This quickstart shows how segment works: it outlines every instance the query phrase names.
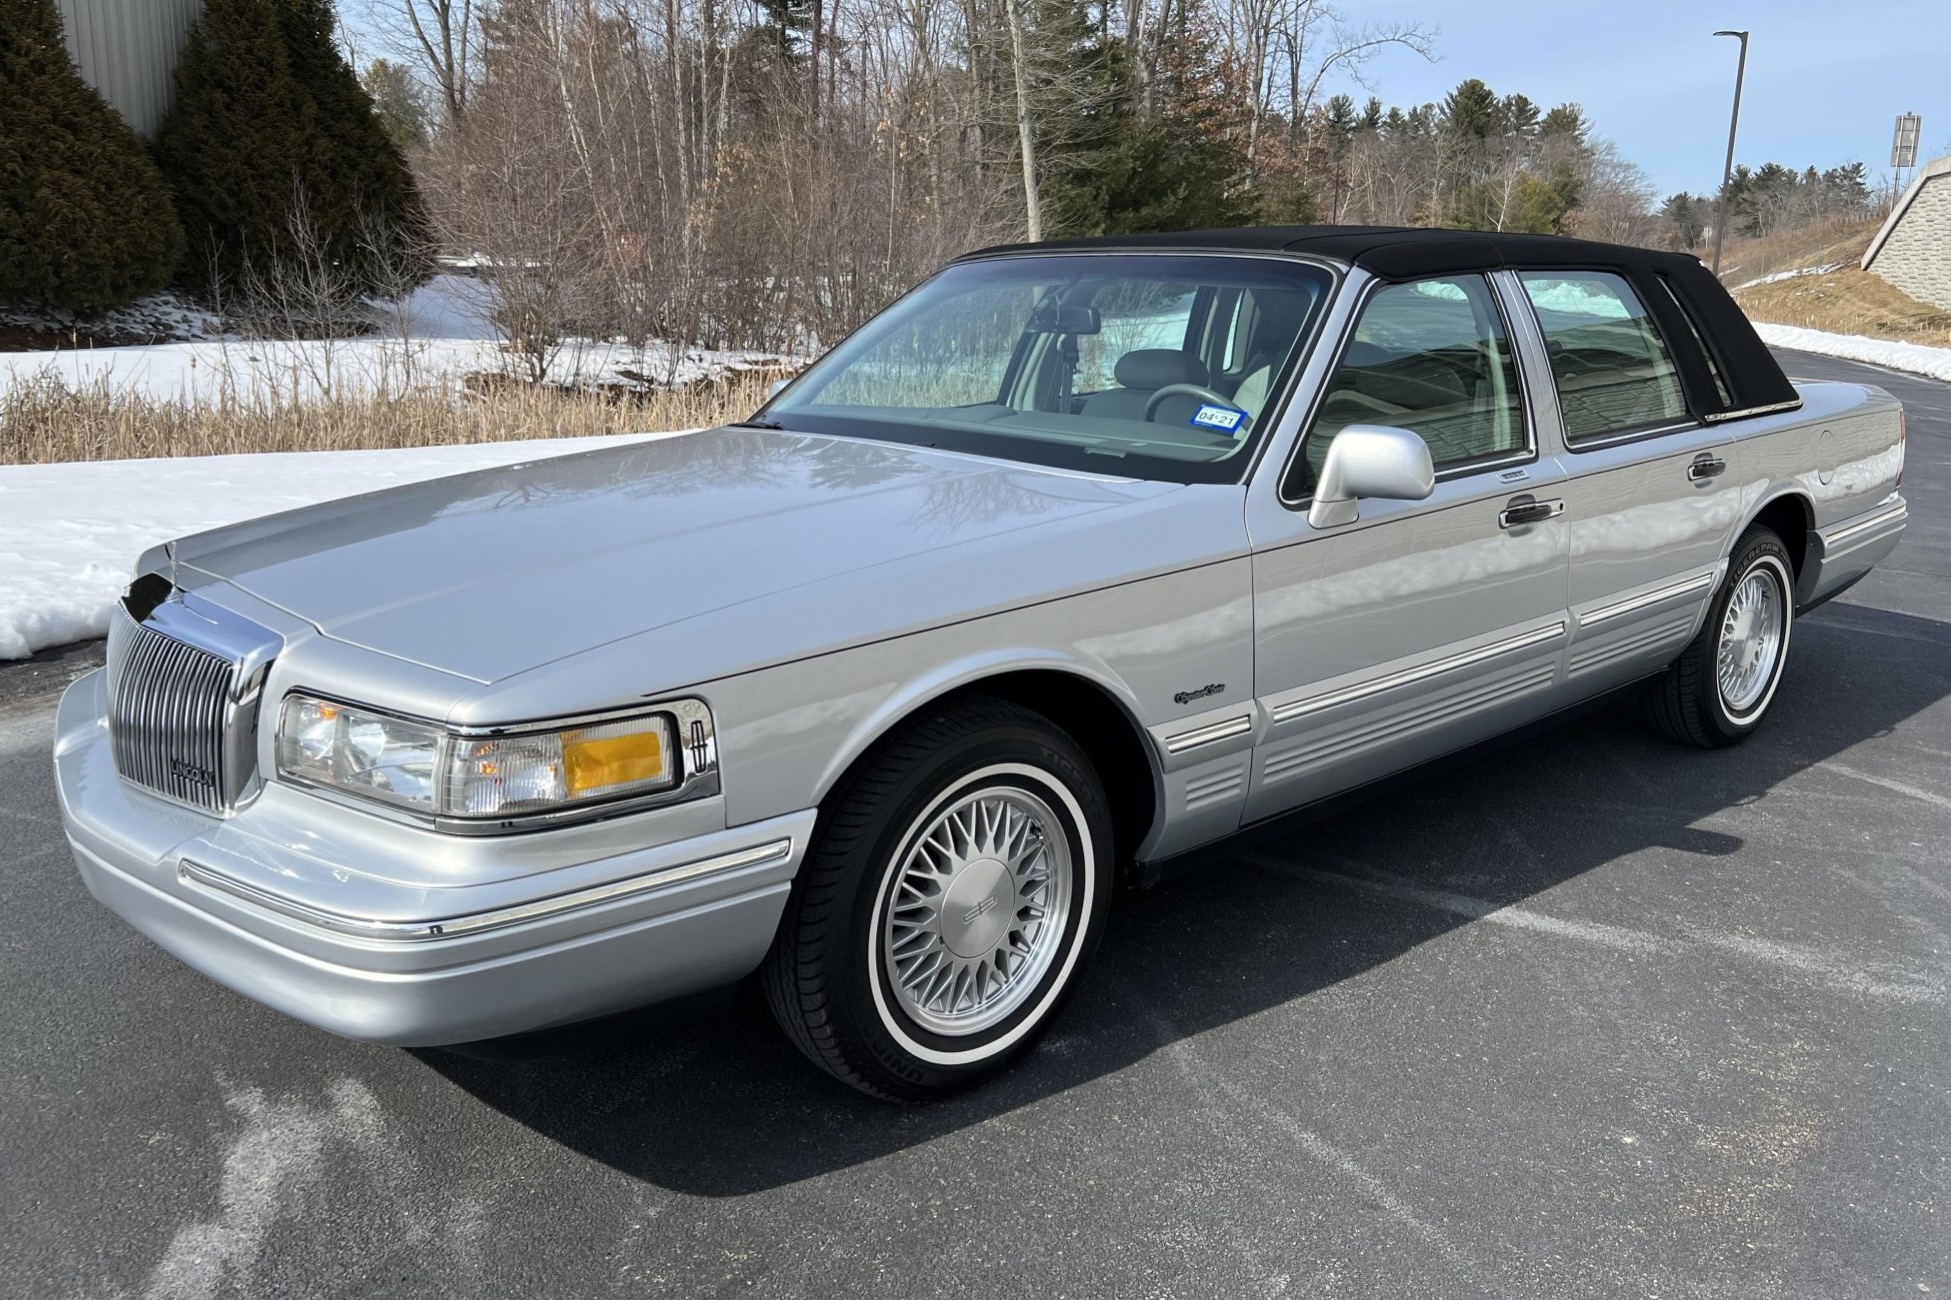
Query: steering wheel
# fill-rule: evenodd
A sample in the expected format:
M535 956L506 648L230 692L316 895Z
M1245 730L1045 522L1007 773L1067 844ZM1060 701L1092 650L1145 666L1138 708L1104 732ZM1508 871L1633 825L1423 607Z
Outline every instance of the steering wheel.
M1155 390L1146 402L1144 414L1147 421L1153 421L1156 411L1165 399L1174 396L1195 397L1206 403L1222 406L1230 410L1240 409L1228 398L1205 386L1188 383L1174 383Z

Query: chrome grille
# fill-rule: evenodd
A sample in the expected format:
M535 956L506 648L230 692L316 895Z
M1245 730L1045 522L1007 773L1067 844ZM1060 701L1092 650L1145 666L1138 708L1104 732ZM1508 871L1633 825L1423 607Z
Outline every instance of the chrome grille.
M227 771L225 731L236 668L229 660L141 625L118 603L111 624L107 659L110 696L109 722L116 768L123 778L183 803L212 812L224 813L235 774Z

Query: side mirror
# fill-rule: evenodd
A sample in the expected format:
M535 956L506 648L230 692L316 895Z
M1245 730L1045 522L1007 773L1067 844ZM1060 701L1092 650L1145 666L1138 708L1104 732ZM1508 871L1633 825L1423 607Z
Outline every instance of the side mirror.
M1430 496L1434 487L1434 468L1427 444L1414 432L1391 426L1350 424L1332 439L1308 514L1309 525L1319 529L1351 524L1359 518L1358 499L1423 500Z
M789 385L790 379L782 377L773 381L768 387L766 397L768 402L777 396Z

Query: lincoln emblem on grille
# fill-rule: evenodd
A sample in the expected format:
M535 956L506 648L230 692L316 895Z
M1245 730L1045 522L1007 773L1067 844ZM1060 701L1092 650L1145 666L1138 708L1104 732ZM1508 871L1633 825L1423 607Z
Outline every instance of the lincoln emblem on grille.
M217 783L216 773L208 768L197 765L182 759L172 757L169 766L172 775L182 780L206 787L214 787Z

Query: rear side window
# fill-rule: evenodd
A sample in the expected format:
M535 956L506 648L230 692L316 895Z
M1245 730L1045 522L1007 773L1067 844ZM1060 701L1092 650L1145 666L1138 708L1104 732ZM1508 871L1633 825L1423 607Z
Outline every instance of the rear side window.
M1300 481L1287 485L1290 499L1311 492L1333 437L1351 423L1379 424L1408 429L1425 439L1437 469L1508 457L1529 449L1522 393L1507 331L1487 282L1479 275L1427 279L1381 288L1370 297L1328 386L1303 450Z
M1521 279L1541 325L1560 401L1567 441L1571 446L1689 419L1679 375L1672 357L1639 297L1622 277L1608 272L1522 272Z

